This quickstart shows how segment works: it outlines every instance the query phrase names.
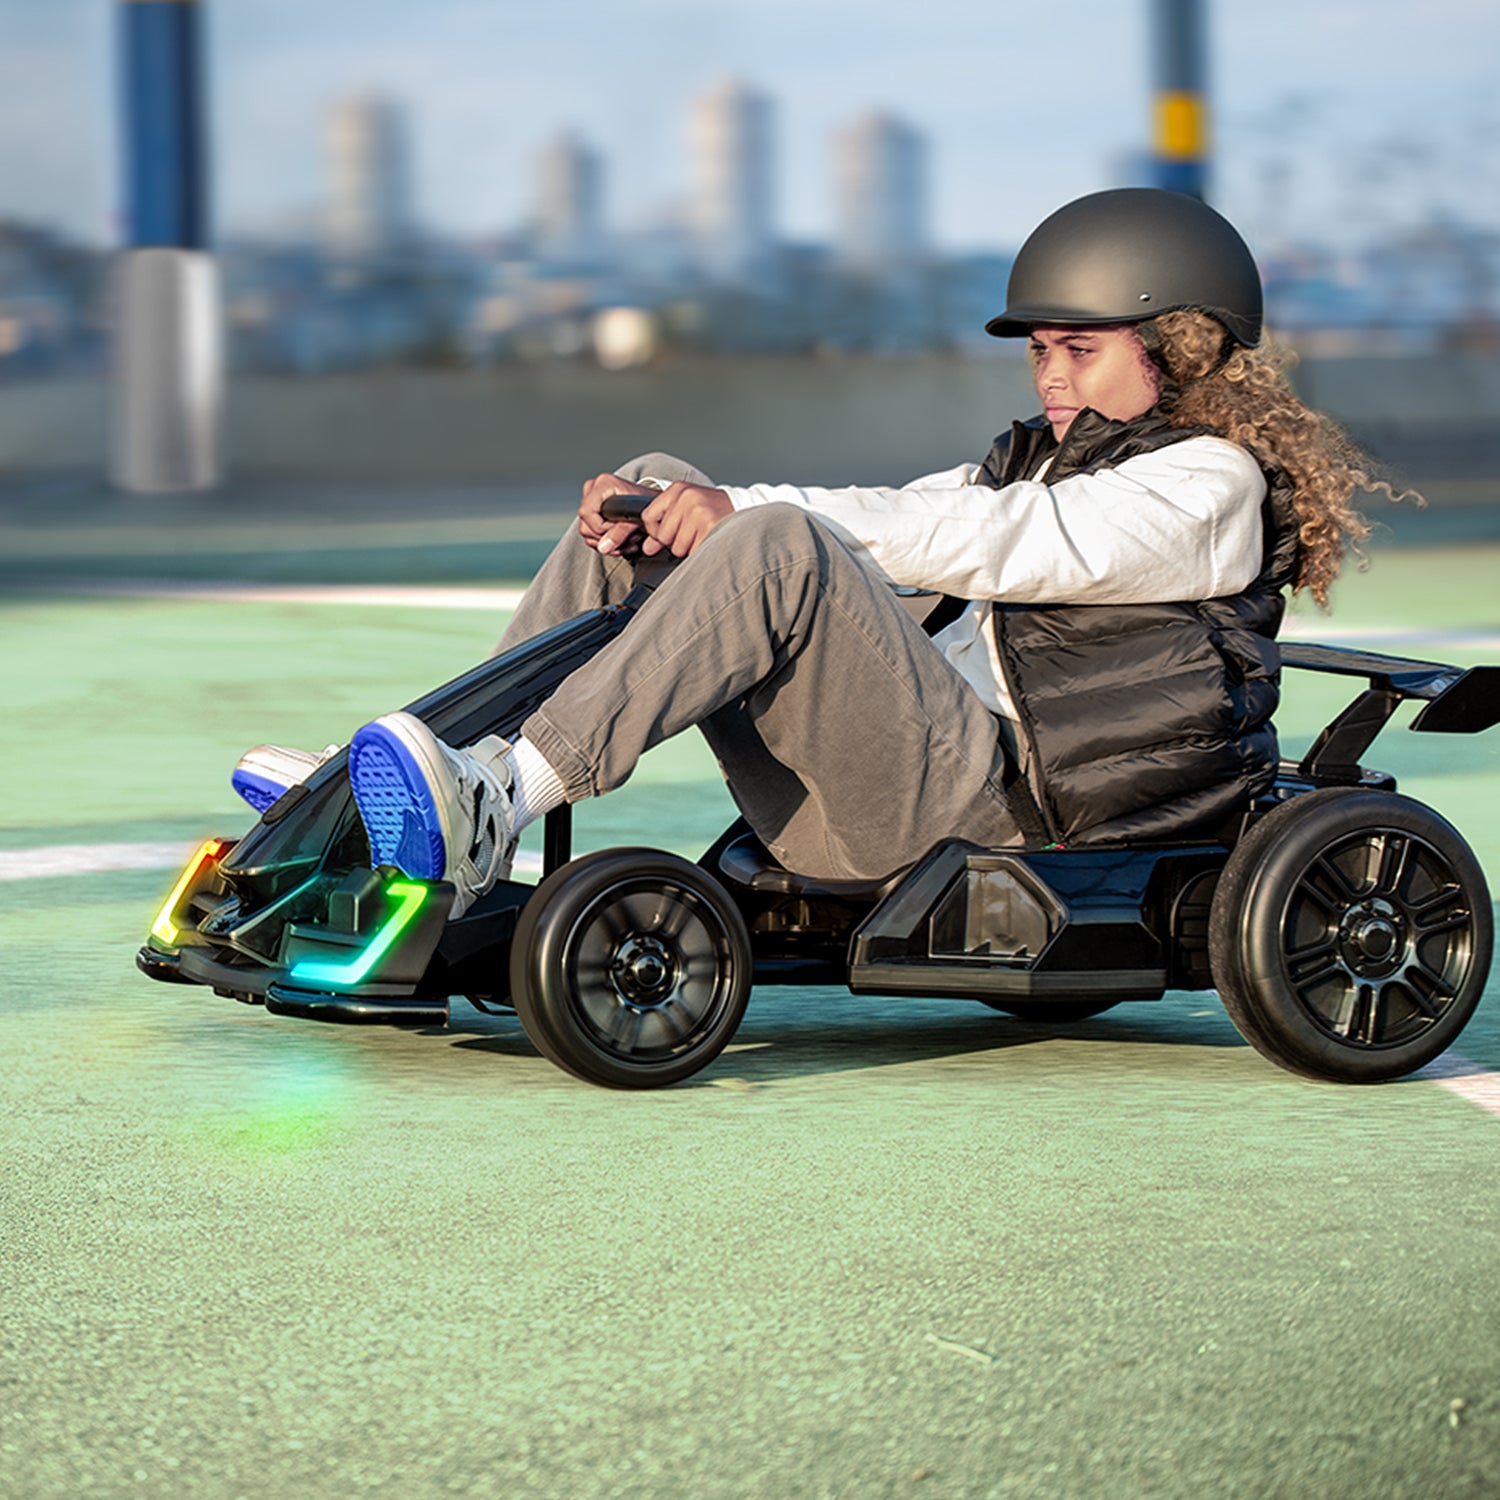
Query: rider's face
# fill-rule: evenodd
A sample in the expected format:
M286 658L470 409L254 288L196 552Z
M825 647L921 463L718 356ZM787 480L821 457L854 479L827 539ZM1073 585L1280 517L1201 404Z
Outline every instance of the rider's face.
M1060 440L1080 410L1090 408L1106 418L1126 420L1143 414L1155 404L1160 390L1159 375L1149 361L1137 332L1128 325L1034 328L1029 337L1036 386L1055 437Z

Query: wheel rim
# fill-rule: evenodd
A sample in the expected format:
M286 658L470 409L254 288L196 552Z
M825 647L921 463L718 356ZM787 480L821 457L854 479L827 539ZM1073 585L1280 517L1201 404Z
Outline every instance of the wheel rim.
M1373 1050L1398 1047L1428 1033L1451 1010L1471 972L1476 938L1474 915L1465 886L1448 858L1432 843L1403 829L1376 828L1362 830L1328 845L1313 859L1290 892L1282 921L1282 953L1288 982L1300 1005L1318 1027L1344 1045Z
M600 1051L638 1064L678 1057L702 1042L731 1004L733 989L731 940L723 922L703 895L684 884L657 879L621 881L604 888L578 915L564 938L563 953L571 1005L585 1035Z

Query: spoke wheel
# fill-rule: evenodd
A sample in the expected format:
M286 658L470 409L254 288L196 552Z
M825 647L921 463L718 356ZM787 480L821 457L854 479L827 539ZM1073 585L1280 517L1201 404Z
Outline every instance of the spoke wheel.
M1378 1082L1419 1069L1451 1045L1477 1006L1489 970L1493 919L1483 875L1470 849L1451 825L1419 802L1388 792L1328 789L1295 798L1267 815L1233 851L1218 885L1210 925L1210 958L1219 993L1232 1020L1252 1045L1285 1067L1316 1077L1347 1082Z
M539 885L520 918L511 954L512 999L523 1026L542 1054L577 1077L606 1086L643 1089L678 1082L710 1063L734 1035L748 1002L752 964L745 922L723 888L697 865L658 851L625 848L585 856L557 870Z

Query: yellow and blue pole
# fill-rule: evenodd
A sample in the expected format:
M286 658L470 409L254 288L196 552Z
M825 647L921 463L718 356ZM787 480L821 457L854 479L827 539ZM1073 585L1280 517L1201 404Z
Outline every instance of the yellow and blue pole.
M1203 0L1152 0L1154 72L1152 176L1153 185L1205 199L1209 148L1209 123L1206 90L1206 43Z
M211 487L218 479L218 433L223 382L222 330L217 269L209 245L201 0L118 0L125 241L116 262L116 315L111 478L124 489L139 491L197 490Z

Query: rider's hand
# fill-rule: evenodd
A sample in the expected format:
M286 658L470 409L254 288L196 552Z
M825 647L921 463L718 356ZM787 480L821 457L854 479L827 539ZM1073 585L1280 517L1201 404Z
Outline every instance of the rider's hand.
M640 524L628 521L610 522L605 520L600 513L604 501L612 496L621 494L651 496L658 494L656 488L631 483L612 473L598 475L583 485L579 514L579 530L584 541L600 553L629 555L639 549L644 532Z
M734 510L728 495L721 489L678 482L670 485L644 511L642 519L647 535L641 543L641 550L647 557L668 550L678 558L686 558L699 546L713 526Z

